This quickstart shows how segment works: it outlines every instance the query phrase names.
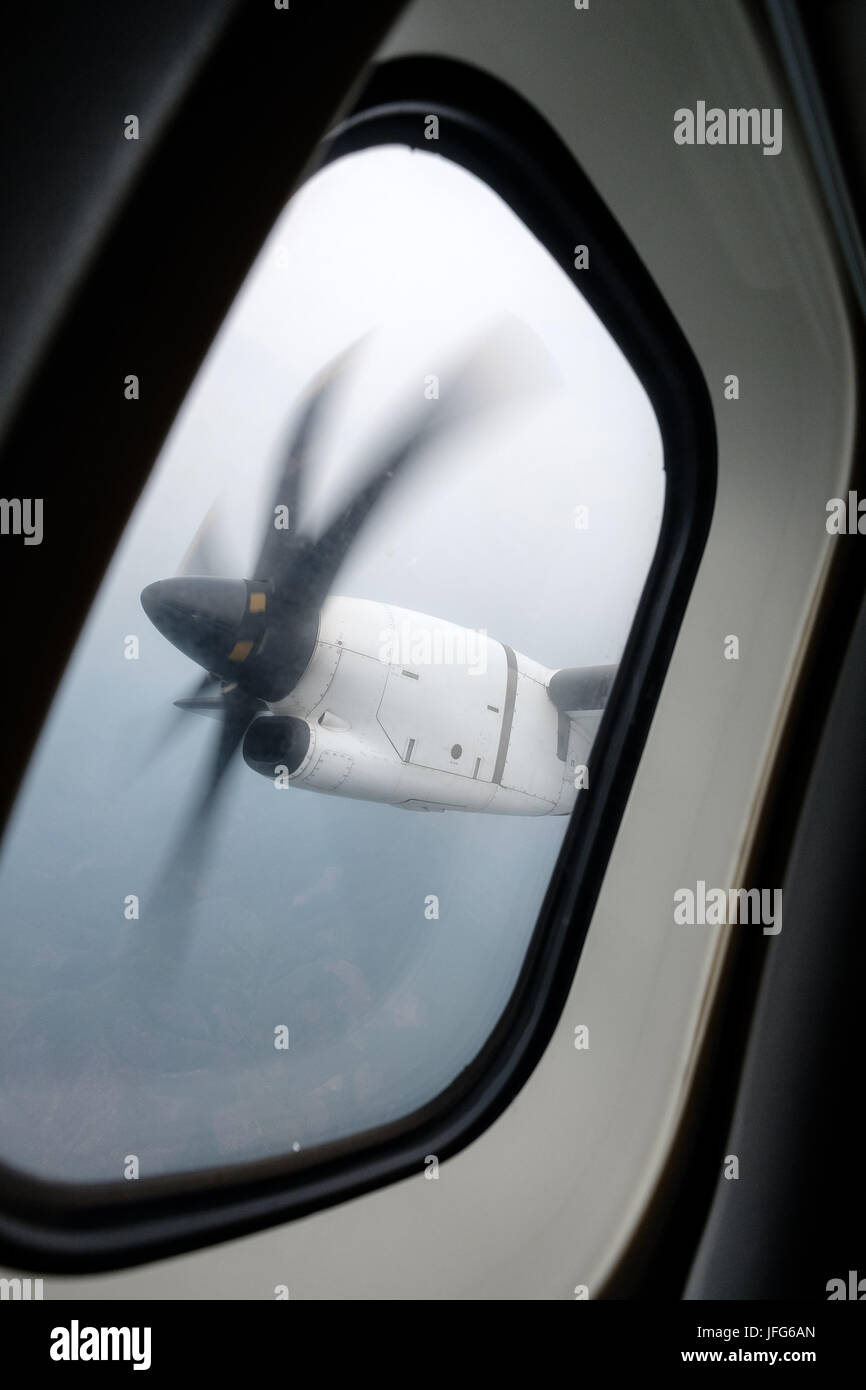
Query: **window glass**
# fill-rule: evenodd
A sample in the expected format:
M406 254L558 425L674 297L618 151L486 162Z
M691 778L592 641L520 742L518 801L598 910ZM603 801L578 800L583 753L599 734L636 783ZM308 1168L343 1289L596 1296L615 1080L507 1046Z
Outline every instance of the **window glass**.
M661 438L648 398L615 342L547 252L485 183L437 155L388 145L341 158L317 173L288 204L213 345L126 530L61 685L5 837L0 872L0 1159L60 1182L120 1179L134 1156L141 1179L309 1149L399 1119L432 1099L469 1064L489 1036L515 984L657 541L664 497ZM253 580L266 529L280 530L273 483L317 373L348 349L318 416L285 529L320 537L428 412L436 421L357 528L307 636L311 656L291 698L257 705L204 820L187 832L224 724L227 690L173 642L169 610L181 589L150 590L150 621L139 595L172 576ZM306 633L316 592L295 558L289 595L254 584L179 606L183 632L230 632L239 671L281 601L281 621L267 631L275 670L293 612Z

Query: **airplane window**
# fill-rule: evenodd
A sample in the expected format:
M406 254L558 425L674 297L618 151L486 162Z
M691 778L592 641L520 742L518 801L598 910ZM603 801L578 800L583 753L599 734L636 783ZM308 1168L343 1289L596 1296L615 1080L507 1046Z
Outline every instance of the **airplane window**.
M544 247L485 182L436 154L388 145L342 156L315 173L286 206L213 345L129 523L59 689L5 838L0 866L0 1160L29 1174L64 1183L146 1179L285 1155L302 1164L317 1147L393 1123L430 1102L468 1066L490 1035L515 985L575 800L586 788L591 749L658 540L665 493L661 436L649 399L615 341Z

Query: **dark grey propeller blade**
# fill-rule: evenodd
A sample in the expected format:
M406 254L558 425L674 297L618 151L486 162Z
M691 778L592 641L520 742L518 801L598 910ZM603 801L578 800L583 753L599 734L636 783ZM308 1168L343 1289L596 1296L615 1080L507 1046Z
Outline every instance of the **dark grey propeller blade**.
M249 724L262 707L261 702L240 689L236 688L222 693L224 715L219 733L197 803L191 818L191 825L199 817L209 815L221 786L227 768L234 753L242 742L244 734Z
M220 531L221 506L218 498L211 506L199 526L176 571L178 576L193 576L218 577L225 574L229 567Z
M185 723L181 711L208 697L208 692L217 689L220 682L218 677L206 671L186 696L174 701L175 708L166 716L158 733L150 746L149 754L143 766L147 767L169 747Z
M251 721L262 708L260 701L235 688L221 695L223 717L219 735L213 745L209 765L193 806L178 837L175 847L161 878L151 916L160 956L178 964L187 952L192 929L194 907L202 884L209 841L208 831L228 769Z
M176 571L178 577L197 576L218 577L226 572L226 559L219 531L220 503L218 498L208 510L199 526ZM175 708L166 719L152 745L145 766L161 754L173 741L185 722L181 715L182 711L200 707L198 703L213 689L219 686L220 677L206 671L186 696L174 701Z
M476 416L508 399L509 380L499 380L487 368L487 358L483 347L476 346L450 375L451 381L440 398L419 403L409 419L404 421L373 472L350 500L302 554L303 568L289 575L289 587L299 606L319 609L331 591L336 576L366 521L387 487L414 462L425 449L447 433L473 420Z
M225 702L222 694L211 696L195 696L191 698L182 698L173 702L178 711L196 713L222 721L225 716Z
M293 425L275 485L259 553L253 569L252 578L272 583L275 592L279 593L298 558L303 543L299 521L299 498L304 475L309 463L312 441L350 358L354 355L363 339L359 340L329 362L317 375L307 389L299 415Z

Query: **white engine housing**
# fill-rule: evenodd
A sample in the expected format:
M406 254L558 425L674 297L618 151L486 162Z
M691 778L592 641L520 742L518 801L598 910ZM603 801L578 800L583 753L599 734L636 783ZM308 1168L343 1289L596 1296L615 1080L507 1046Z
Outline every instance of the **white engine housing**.
M487 636L432 617L372 601L331 596L323 607L316 647L306 671L290 696L270 706L272 713L306 719L310 729L310 746L288 783L319 792L388 803L408 809L481 811L520 815L569 814L575 802L575 765L585 762L593 732L560 714L546 694L553 672Z

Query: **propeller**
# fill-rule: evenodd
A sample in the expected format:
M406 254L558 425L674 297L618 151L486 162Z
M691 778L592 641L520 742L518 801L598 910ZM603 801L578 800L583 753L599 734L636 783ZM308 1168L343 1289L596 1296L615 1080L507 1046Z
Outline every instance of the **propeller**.
M178 576L220 577L226 573L226 552L224 538L221 532L221 521L223 505L223 497L216 497L199 526L176 571Z
M334 359L314 379L305 394L279 468L252 579L229 579L214 571L214 507L204 519L175 577L148 585L141 593L141 604L154 627L207 673L191 694L175 702L179 709L220 718L221 724L195 803L176 845L159 893L177 921L179 906L194 890L215 805L233 758L253 720L293 690L316 650L320 611L349 552L383 492L432 441L484 409L514 398L513 374L501 368L502 327L467 356L441 400L421 400L404 418L358 490L316 537L298 524L299 501L317 430L361 340ZM216 679L221 682L219 693L209 693Z
M211 505L199 526L176 571L177 576L203 576L216 577L225 573L225 548L221 528L222 500L219 496ZM222 718L223 701L217 696L207 694L219 688L220 678L212 672L207 672L195 683L185 697L174 701L176 713L166 720L154 741L144 762L145 768L170 745L185 722L181 716L181 711L211 712Z

